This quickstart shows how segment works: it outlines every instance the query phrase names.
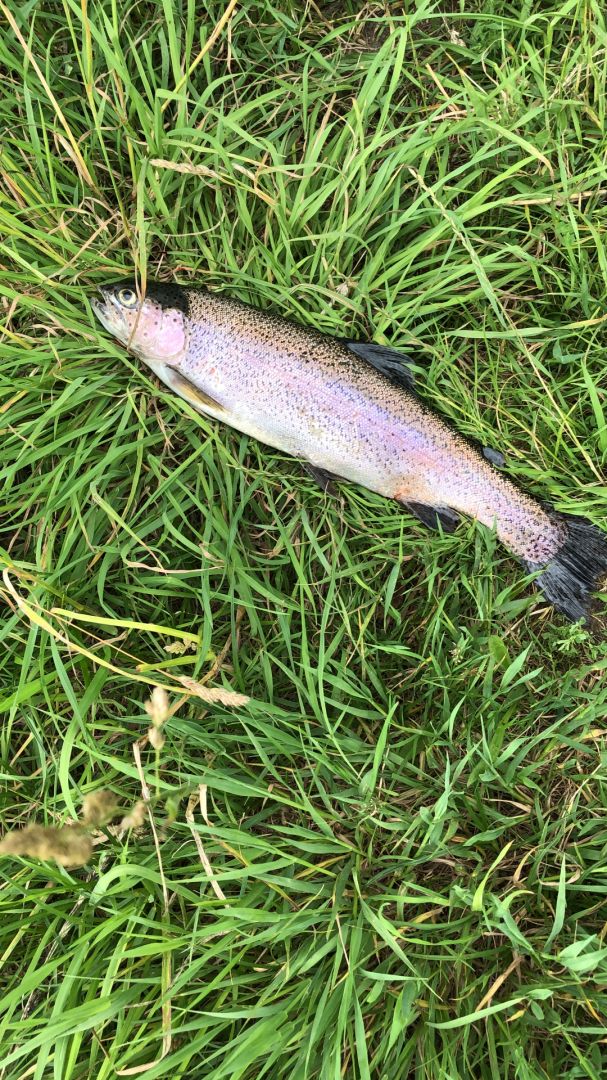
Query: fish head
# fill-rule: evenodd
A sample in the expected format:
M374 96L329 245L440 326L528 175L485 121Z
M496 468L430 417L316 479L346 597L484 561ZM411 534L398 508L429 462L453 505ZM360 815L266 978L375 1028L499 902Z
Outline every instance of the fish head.
M144 296L134 278L99 287L99 297L91 299L93 310L106 330L146 362L174 363L184 356L187 346L188 304L186 291L176 284L148 283Z

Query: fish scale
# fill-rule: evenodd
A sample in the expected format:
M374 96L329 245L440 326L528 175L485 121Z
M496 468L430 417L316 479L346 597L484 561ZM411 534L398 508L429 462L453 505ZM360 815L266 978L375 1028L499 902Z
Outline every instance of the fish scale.
M586 519L559 514L523 492L476 447L424 402L413 389L413 377L400 353L382 346L340 339L204 289L150 283L142 298L132 280L105 287L93 306L103 325L137 355L172 389L200 411L303 461L324 481L334 475L401 502L427 524L439 521L444 528L453 529L462 513L495 530L500 541L532 571L541 571L536 581L550 600L572 619L585 618L590 610L592 593L607 571L607 537Z

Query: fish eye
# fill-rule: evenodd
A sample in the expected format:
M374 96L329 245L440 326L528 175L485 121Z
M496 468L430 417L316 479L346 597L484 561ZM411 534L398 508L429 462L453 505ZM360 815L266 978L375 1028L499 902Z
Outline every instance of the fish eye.
M133 307L137 302L137 295L135 291L129 288L121 288L117 293L117 298L122 305L126 307Z

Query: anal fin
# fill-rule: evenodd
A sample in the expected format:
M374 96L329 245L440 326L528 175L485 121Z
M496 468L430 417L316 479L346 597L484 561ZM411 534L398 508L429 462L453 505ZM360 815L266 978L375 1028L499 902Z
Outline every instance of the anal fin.
M333 474L308 462L303 462L305 469L309 474L318 484L325 493L333 495L337 494L337 489L333 479L337 479Z
M423 503L404 501L403 504L408 511L420 520L423 524L432 529L436 529L440 526L445 533L450 533L454 532L458 525L460 520L460 515L455 511L448 507L442 506L435 506Z

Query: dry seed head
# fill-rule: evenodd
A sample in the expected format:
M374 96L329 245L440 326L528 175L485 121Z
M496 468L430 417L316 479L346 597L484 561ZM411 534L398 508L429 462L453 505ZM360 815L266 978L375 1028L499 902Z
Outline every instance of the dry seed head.
M87 832L77 825L57 828L32 825L23 829L8 832L0 842L0 854L26 856L34 857L46 861L54 861L64 867L81 867L89 861L92 851L92 841Z
M153 748L158 751L162 750L165 744L165 737L160 728L152 726L148 731L148 740Z
M187 676L180 676L179 680L189 691L208 704L219 703L228 706L238 707L247 704L250 700L249 696L233 691L227 690L221 687L216 687L210 688L199 682Z
M184 641L175 641L164 646L164 651L169 654L177 656L182 655L188 650L188 643Z
M134 805L129 814L125 815L120 823L120 829L136 829L142 827L145 821L146 815L146 808L144 802L140 800Z
M152 723L155 728L161 728L169 717L170 711L168 695L164 687L159 686L155 686L153 690L149 701L145 702L145 709Z
M81 815L82 823L90 826L101 827L109 822L116 816L117 808L117 801L113 793L104 789L91 793L86 796L83 801Z
M198 641L175 641L164 646L164 651L169 654L174 655L182 655L189 651L195 652L198 647Z

